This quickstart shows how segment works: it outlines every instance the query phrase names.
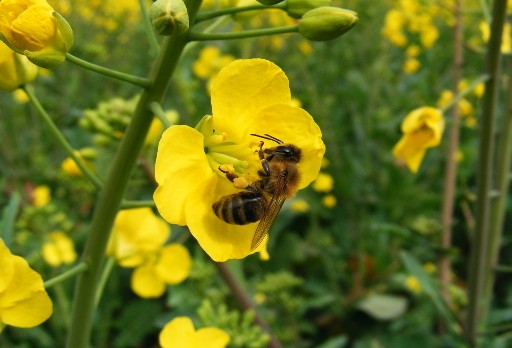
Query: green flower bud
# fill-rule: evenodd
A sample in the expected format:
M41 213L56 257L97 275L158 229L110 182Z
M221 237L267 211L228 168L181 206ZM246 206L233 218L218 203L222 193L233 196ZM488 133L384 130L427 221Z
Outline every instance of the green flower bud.
M340 36L352 28L358 21L358 17L356 12L335 7L324 6L313 9L304 14L298 28L301 35L307 39L313 41L324 41L334 39Z
M150 9L150 17L153 27L158 34L167 36L174 35L179 35L185 33L189 28L189 18L187 9L185 3L181 0L158 0L153 3Z
M285 0L256 0L263 5L270 6L275 5L284 1Z
M311 10L319 7L328 6L331 4L331 0L287 0L286 6L286 10L291 17L299 19L307 12Z

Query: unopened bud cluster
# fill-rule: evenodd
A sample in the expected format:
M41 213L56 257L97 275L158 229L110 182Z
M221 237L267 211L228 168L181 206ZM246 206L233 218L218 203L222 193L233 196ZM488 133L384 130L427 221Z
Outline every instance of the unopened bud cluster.
M157 0L152 5L150 11L150 17L153 27L158 34L166 36L183 34L189 30L189 17L187 8L185 4L182 0Z

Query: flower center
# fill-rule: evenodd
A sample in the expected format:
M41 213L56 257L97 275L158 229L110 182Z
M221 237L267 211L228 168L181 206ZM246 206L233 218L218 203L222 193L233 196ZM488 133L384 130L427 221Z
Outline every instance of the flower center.
M239 176L244 176L248 171L251 164L251 160L255 160L254 150L250 149L250 144L236 143L230 140L229 134L218 130L213 129L213 117L209 115L203 118L195 128L204 136L204 150L211 168L214 172L225 178L225 174L220 171L219 167L230 172L235 173Z

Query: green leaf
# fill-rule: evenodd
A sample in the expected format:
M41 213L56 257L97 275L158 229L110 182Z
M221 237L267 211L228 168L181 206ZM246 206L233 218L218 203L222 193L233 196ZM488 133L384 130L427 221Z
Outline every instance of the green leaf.
M20 193L14 192L11 197L8 205L4 208L0 222L0 237L2 237L6 245L10 245L11 237L13 233L14 225L16 217L18 213L21 201Z

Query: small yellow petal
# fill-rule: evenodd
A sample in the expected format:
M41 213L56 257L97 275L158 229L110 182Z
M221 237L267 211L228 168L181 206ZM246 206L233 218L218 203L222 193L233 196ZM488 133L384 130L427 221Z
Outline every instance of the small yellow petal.
M192 263L192 260L188 251L186 248L179 244L170 244L161 249L158 261L155 267L155 271L162 280L169 284L177 284L185 280L189 276Z
M154 267L151 265L145 265L135 269L132 274L131 279L131 287L134 292L139 296L143 298L157 298L163 295L165 291L166 287L164 281L159 278Z
M159 336L159 343L161 347L166 348L192 348L189 342L191 336L195 333L195 329L191 319L187 317L177 317L165 325L161 332Z

